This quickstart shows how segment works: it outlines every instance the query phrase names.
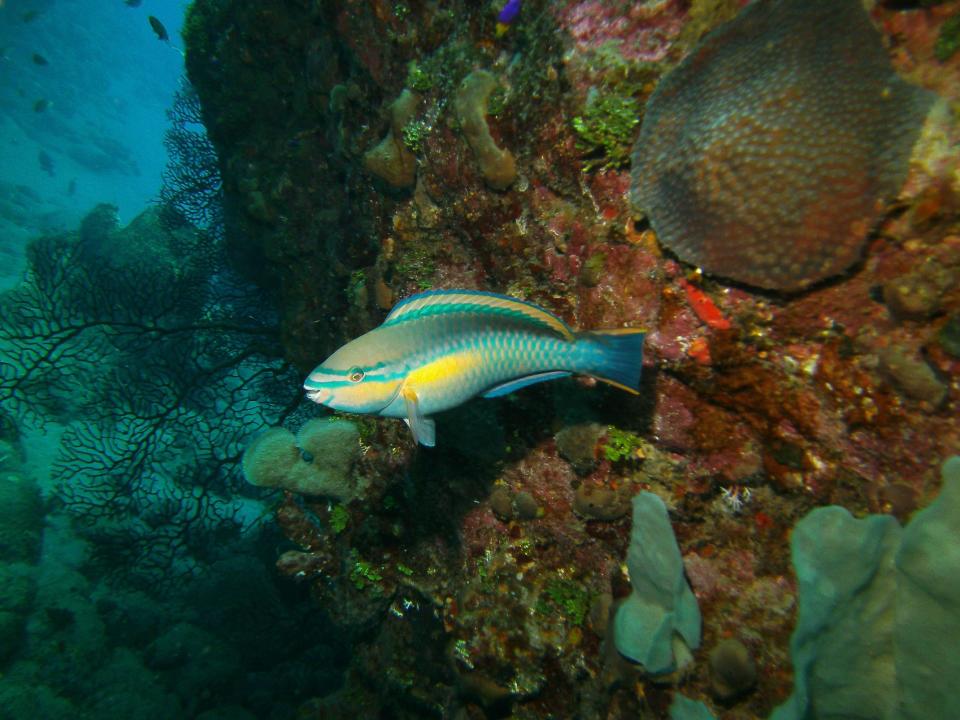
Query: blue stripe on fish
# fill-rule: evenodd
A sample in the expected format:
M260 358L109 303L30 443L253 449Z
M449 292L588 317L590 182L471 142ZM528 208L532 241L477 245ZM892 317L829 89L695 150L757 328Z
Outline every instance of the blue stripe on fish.
M414 295L398 303L390 312L384 322L385 326L433 315L475 312L529 320L569 340L573 340L573 331L560 318L531 303L507 296L483 291L461 290L433 290Z

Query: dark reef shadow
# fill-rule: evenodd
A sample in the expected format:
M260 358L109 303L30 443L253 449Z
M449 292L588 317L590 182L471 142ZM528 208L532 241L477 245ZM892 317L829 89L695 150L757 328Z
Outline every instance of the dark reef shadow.
M590 423L617 426L639 434L648 434L652 426L655 403L654 389L658 372L655 368L645 368L639 394L635 395L598 383L593 388L576 379L565 379L526 389L505 397L492 400L476 399L437 416L437 447L419 448L408 471L396 490L407 521L407 542L438 535L458 547L464 516L487 499L507 463L525 457L531 448L551 439L560 430L571 425Z

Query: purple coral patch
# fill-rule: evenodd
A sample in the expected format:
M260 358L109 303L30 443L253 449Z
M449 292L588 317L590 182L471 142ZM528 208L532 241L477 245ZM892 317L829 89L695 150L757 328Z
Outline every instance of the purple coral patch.
M633 158L632 201L637 208L647 213L661 241L682 259L702 267L705 271L763 288L793 291L843 271L859 259L868 233L879 216L884 201L894 197L905 180L909 156L933 96L896 76L874 27L857 0L758 0L732 21L706 37L680 65L663 79L649 102Z

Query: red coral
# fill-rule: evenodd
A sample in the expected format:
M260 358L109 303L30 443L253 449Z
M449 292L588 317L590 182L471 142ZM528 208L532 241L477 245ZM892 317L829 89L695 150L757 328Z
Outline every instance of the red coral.
M587 0L551 6L554 14L561 26L567 30L574 39L578 50L583 52L599 48L607 43L618 42L621 56L630 61L656 61L663 58L682 29L685 15L685 3L675 0L664 0L652 3L612 3L599 0Z

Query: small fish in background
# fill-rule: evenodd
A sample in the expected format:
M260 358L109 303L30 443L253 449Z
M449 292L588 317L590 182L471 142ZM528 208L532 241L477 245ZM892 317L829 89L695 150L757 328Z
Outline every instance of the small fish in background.
M33 9L21 13L21 20L25 23L29 23L33 21L39 17L41 13L39 10Z
M35 113L42 113L46 111L52 104L49 100L41 98L35 101L33 105L33 109Z
M75 196L77 188L77 183L76 178L73 178L68 182L67 193L68 196Z
M160 41L166 42L169 41L169 35L164 25L156 17L151 15L152 16L148 16L148 22Z
M133 7L131 8L139 7L141 4L141 0L125 0L125 5L128 7Z
M41 149L38 153L37 159L41 169L51 177L55 176L54 162L50 155Z
M437 290L411 296L394 307L382 325L341 347L306 378L304 385L308 399L336 410L405 419L419 445L435 446L435 423L428 416L457 406L478 395L492 399L536 383L577 374L588 375L634 394L638 394L645 331L630 328L575 332L558 317L535 305L507 296L471 290Z
M37 53L33 53L32 58L33 63L39 66L45 66L49 65L49 61L43 56Z
M497 37L501 37L505 34L520 12L522 2L519 0L508 0L497 16L496 33Z

